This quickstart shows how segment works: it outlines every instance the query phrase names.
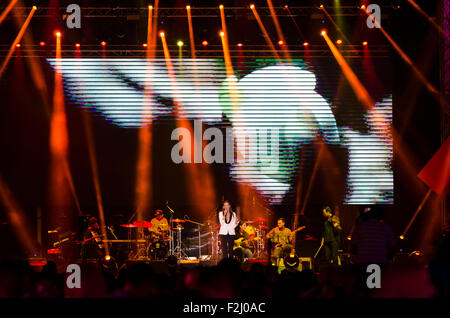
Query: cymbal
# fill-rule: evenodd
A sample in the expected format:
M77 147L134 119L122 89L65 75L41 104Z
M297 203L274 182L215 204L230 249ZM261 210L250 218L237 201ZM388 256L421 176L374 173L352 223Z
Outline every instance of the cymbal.
M133 228L138 227L136 225L132 224L123 224L120 226L127 228Z
M172 220L171 221L171 222L176 223L185 223L185 220L178 219L174 219Z
M252 222L262 222L260 223L264 222L267 222L267 220L265 219L257 219Z
M133 224L136 227L150 228L153 227L153 224L147 221L134 221Z

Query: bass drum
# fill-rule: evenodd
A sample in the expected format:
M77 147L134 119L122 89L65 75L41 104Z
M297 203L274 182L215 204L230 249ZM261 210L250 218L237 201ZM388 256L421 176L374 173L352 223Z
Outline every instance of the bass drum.
M147 248L147 256L152 260L163 260L167 258L169 250L167 242L162 242L158 240L159 241L154 241L149 244Z

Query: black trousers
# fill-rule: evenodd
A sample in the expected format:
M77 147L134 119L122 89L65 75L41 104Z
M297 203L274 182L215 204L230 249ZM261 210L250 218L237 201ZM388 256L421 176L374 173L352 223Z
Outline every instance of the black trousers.
M223 258L232 258L233 256L233 249L235 237L235 235L219 235L219 240L220 238L221 244L222 254Z
M338 242L336 241L325 241L324 244L325 252L325 256L328 263L336 265L338 264Z

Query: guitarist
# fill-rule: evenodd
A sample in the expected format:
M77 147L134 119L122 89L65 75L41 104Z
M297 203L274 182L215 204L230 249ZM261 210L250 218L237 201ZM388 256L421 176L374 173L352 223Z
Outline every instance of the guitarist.
M269 232L266 236L267 239L269 239L274 247L273 251L271 254L271 261L274 265L278 259L282 258L290 253L293 249L292 243L293 237L293 232L289 229L285 227L285 222L284 218L280 218L277 222L277 226Z
M249 259L253 258L252 247L252 242L254 235L249 235L247 231L246 230L247 224L243 223L238 229L234 243L233 253L239 260L243 260L244 258Z

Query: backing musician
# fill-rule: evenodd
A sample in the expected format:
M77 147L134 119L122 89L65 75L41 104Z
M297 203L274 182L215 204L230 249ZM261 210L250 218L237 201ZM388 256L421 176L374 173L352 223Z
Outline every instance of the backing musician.
M243 223L238 229L235 239L234 244L234 249L233 247L234 255L240 260L244 260L242 259L246 258L248 259L253 258L253 251L252 253L253 245L253 240L255 236L254 234L250 234L246 231L247 227L247 223Z
M293 234L291 230L285 227L285 222L284 218L279 218L277 222L277 226L268 233L267 232L266 238L270 240L275 246L271 258L272 264L276 263L277 259L282 258L293 250L292 242L293 240Z
M164 216L163 211L158 209L155 213L155 216L150 222L153 226L148 229L151 232L155 234L160 235L164 233L169 230L169 226L167 218Z
M98 260L104 258L105 254L105 248L103 240L104 239L103 234L101 228L98 223L97 218L91 217L88 222L88 227L86 231L83 236L83 241L80 243L82 244L81 249L81 257L83 262L88 258L94 258Z
M325 256L328 264L338 265L338 250L340 242L340 233L342 229L339 218L335 215L331 208L327 206L322 211L323 216L327 219L324 221L323 238L322 236L321 246L324 246L325 250Z

